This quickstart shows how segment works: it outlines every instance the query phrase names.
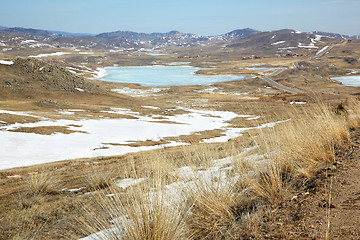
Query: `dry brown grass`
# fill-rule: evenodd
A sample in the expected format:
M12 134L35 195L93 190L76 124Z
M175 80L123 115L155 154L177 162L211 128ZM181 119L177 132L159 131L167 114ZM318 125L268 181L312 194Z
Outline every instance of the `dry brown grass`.
M345 106L345 109L346 111L341 112L344 117L347 118L348 125L349 129L353 130L360 127L360 102L358 101L354 101L350 103L349 106Z
M185 235L184 225L185 219L188 213L188 206L174 206L171 202L171 198L167 195L160 192L155 192L151 191L153 186L159 187L165 183L155 182L148 183L130 187L125 193L121 193L116 189L112 189L112 195L106 195L102 192L97 193L94 199L97 202L102 210L102 215L95 215L91 209L86 209L86 216L81 222L89 232L102 231L93 235L101 239L107 240L124 239L146 239L150 240L165 239L184 239Z
M281 166L277 163L269 163L264 169L259 171L255 177L253 181L252 185L254 189L253 192L259 197L268 201L273 204L280 202L284 196L285 187L283 178L282 174L282 170Z
M348 106L349 116L335 114L335 108L331 109L323 104L311 106L296 106L276 119L290 119L289 121L277 124L274 128L267 128L252 131L251 144L232 141L225 144L195 144L184 148L166 149L150 152L126 159L126 163L108 165L96 164L87 167L78 178L76 187L86 185L86 191L92 191L87 195L78 195L82 193L60 193L70 199L79 199L82 203L82 217L73 212L69 216L79 219L80 225L74 224L71 239L101 231L97 234L100 239L225 239L261 238L261 223L271 206L280 203L289 196L294 183L312 178L318 170L334 162L334 147L348 141L348 128L358 122L357 112L359 108ZM28 178L28 189L19 197L20 207L12 212L11 227L23 222L24 229L8 230L11 236L26 239L36 239L36 236L44 236L48 221L55 226L57 220L55 216L64 216L69 213L57 212L49 206L53 203L49 199L61 189L56 179L41 173ZM174 170L186 166L196 171L204 171L214 167L214 161L229 156L233 156L231 163L222 167L230 167L223 176L220 170L208 178L199 178L196 174L185 177L176 175ZM116 181L127 178L138 179L143 178L147 180L121 190L116 185ZM34 214L25 221L14 217L22 213L30 214L32 210ZM244 146L253 147L248 153L241 153ZM52 218L43 217L46 211L52 212ZM246 157L255 154L264 157L260 159ZM74 167L84 170L84 166L74 165ZM170 185L179 187L169 191ZM55 200L58 207L61 201Z
M262 154L265 159L258 162L247 158L230 147L229 151L233 157L231 170L224 179L219 172L208 178L201 179L195 176L185 182L172 174L174 169L183 166L201 167L207 169L211 168L213 161L222 157L216 150L206 151L208 146L202 146L193 151L184 151L173 159L165 155L150 156L152 160L140 167L133 164L129 176L136 178L148 176L147 185L141 184L128 190L119 198L109 200L109 197L102 197L100 204L110 219L121 219L110 226L105 224L96 227L96 229L110 229L104 239L118 239L119 235L127 239L221 239L225 237L229 239L234 239L244 236L251 236L235 231L240 230L256 229L262 219L257 215L256 204L260 199L273 204L277 204L287 197L293 182L311 178L321 168L333 163L335 158L334 151L335 146L349 140L347 118L335 113L328 107L323 104L294 108L285 115L285 119L291 119L272 128L260 129L252 141L257 148L253 148L249 154ZM172 183L179 184L177 196L181 196L182 201L172 199L164 191L167 185ZM227 181L236 177L236 182Z
M331 110L329 107L320 103L315 105L293 109L287 114L290 120L275 127L263 130L254 140L259 147L260 152L270 154L267 164L259 169L254 181L254 192L260 197L272 203L281 201L286 193L287 188L291 187L291 182L295 182L305 180L314 177L318 170L334 163L335 159L335 147L349 141L349 132L347 119Z
M189 239L219 239L228 234L230 228L234 223L236 219L235 209L237 202L234 192L234 188L230 186L226 188L221 188L212 184L201 185L199 183L191 197L193 202L193 205L191 210L191 214L187 222L189 229Z
M117 175L116 176L116 171L107 169L108 170L98 169L94 166L93 169L92 173L86 175L85 178L87 184L87 188L91 191L93 191L101 189L108 188L114 185L114 182Z
M58 193L60 189L60 185L59 180L56 176L48 172L40 172L42 173L38 173L30 174L26 180L27 186L27 194L34 196L44 194L51 194Z
M19 215L16 211L10 212L6 219L8 223L17 228L14 235L9 235L9 239L18 240L34 240L39 238L38 234L44 226L47 223L41 220L43 219L37 219L38 214L40 210L39 207L32 207L34 208L29 208L22 211L21 215Z
M195 151L184 151L180 154L174 154L180 158L173 158L166 154L151 154L142 160L143 165L136 165L134 160L127 168L127 173L122 175L128 178L136 179L146 177L146 180L139 184L127 188L120 191L116 188L111 188L106 191L99 191L95 198L103 213L94 215L92 209L85 209L87 215L86 219L96 218L94 221L83 220L89 233L102 231L96 235L102 239L120 239L120 235L124 239L201 239L218 238L228 233L235 223L238 206L237 198L239 194L235 191L241 191L246 184L241 185L237 179L224 180L224 176L219 172L199 176L195 174L186 176L175 176L173 171L186 165L195 168L207 169L213 164L213 160L219 159L221 154L216 151L204 151L211 149L205 144L192 149ZM228 153L234 153L231 144ZM119 219L113 221L109 224L109 219ZM184 157L186 161L181 161ZM149 158L151 161L145 160Z

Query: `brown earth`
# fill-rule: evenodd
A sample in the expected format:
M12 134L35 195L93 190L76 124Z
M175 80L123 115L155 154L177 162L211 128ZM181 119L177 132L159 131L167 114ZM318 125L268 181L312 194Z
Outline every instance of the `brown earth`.
M333 166L319 171L315 178L305 183L299 189L299 193L288 197L288 199L278 206L274 207L270 214L265 216L262 228L262 235L264 239L360 239L360 137L360 132L358 128L357 130L352 132L352 142L347 145L339 147L336 151L336 162Z

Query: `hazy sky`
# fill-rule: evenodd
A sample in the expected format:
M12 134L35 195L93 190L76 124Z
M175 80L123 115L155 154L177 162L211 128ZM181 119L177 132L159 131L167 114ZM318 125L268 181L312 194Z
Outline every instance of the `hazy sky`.
M289 28L304 31L310 31L319 30L351 35L360 34L360 0L231 0L30 0L0 0L0 26L12 27L17 26L22 27L74 32L98 33L111 31L126 30L140 32L164 32L175 30L203 35L215 35L225 33L237 29L248 27L263 31L274 30Z

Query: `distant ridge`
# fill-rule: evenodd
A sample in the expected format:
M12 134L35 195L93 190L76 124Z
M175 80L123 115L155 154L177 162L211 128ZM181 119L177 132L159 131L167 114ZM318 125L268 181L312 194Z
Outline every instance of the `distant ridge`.
M0 33L16 34L20 35L25 36L36 38L49 39L54 38L60 36L57 34L53 33L49 31L37 29L27 28L16 27L12 28L6 28L0 29Z
M203 38L203 40L208 39L219 38L217 39L223 38L224 40L240 38L244 38L256 33L263 32L251 28L237 29L224 34L219 35L207 36L201 36L196 34L190 33L183 33L175 30L163 33L156 32L152 33L141 33L130 31L122 31L106 32L98 34L84 33L73 33L61 31L49 30L35 29L31 28L15 27L10 27L0 26L0 33L10 33L37 38L44 38L51 39L64 36L71 37L77 37L90 36L103 39L115 39L119 38L124 39L138 41L150 41L157 38L167 37L188 38ZM352 36L335 33L320 31L314 31L310 33L333 38L344 39L359 38L360 35L354 35Z
M141 33L129 31L116 31L114 32L102 33L95 36L95 37L105 39L115 39L119 38L131 40L149 41L153 40L157 38L166 37L175 37L173 36L182 37L194 37L197 35L187 33L183 33L176 31L172 31L165 33Z
M240 38L247 37L255 33L259 33L260 31L249 28L244 28L246 29L240 29L234 30L223 35L227 36L231 36L233 37Z
M88 50L97 50L101 49L114 51L135 50L147 49L147 50L171 47L190 47L194 46L201 47L209 45L218 44L232 48L243 47L249 47L253 52L258 50L265 51L289 52L295 48L316 48L316 46L311 46L316 43L320 36L332 39L346 39L359 38L359 36L350 36L326 32L316 31L309 33L288 29L264 32L249 28L237 29L224 34L211 36L202 36L191 33L183 33L175 30L163 33L141 33L129 31L119 31L102 33L97 35L84 33L71 33L59 31L53 31L37 29L17 27L10 28L0 27L0 34L4 36L0 47L5 48L10 48L6 46L13 46L12 51L23 47L36 48L57 48L61 47ZM264 49L254 48L254 46L263 46Z
M343 39L347 39L354 38L354 37L346 35L344 35L336 33L325 32L319 31L315 31L311 33L315 34L328 37L333 38Z
M85 33L72 33L60 31L56 31L48 30L50 32L58 35L69 36L79 37L86 36L94 36L97 34Z
M98 46L98 47L108 45L106 48L117 47L125 47L130 48L140 46L145 47L147 46L153 48L172 46L178 46L182 47L191 46L200 46L243 38L259 32L256 30L248 28L235 30L225 34L213 36L202 36L191 33L183 33L175 30L164 33L160 33L156 32L152 33L141 33L129 31L119 31L102 33L97 35L84 33L71 33L59 31L53 31L37 29L17 27L9 28L3 27L5 28L0 28L0 33L5 34L15 34L36 39L51 40L58 42L67 46L72 45L78 45L75 41L83 42L84 40L91 45L90 41Z
M93 36L96 34L84 33L72 33L60 31L45 30L28 28L17 27L9 28L1 26L0 27L0 33L10 33L17 34L25 36L37 38L52 39L57 38L63 36L71 36L75 37L88 36Z

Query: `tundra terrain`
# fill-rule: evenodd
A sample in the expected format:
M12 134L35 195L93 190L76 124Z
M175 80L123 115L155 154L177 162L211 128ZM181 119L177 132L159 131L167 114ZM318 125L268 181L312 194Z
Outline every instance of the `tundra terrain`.
M359 164L359 88L344 86L332 77L357 75L360 71L360 40L317 32L305 33L288 29L269 32L261 32L250 29L237 30L223 35L203 37L174 31L166 34L143 34L128 32L105 33L94 36L73 36L32 29L13 28L0 30L0 138L2 142L0 164L0 239L270 239L358 239L360 235L359 190L358 174ZM203 85L147 87L131 83L110 82L98 80L106 67L119 66L150 66L155 65L183 65L201 68L195 74L210 75L246 75L246 79Z

